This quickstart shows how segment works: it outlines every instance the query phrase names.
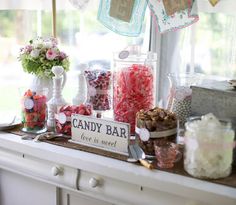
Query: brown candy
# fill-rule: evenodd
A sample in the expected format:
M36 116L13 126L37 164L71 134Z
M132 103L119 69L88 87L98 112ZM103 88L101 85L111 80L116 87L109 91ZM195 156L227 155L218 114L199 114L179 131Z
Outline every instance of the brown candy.
M175 128L177 127L177 119L175 114L167 110L160 108L156 107L147 111L141 110L136 114L136 126L140 128L146 128L150 131L162 131Z
M173 129L177 127L177 119L175 113L173 113L167 110L160 108L156 107L147 111L141 110L136 114L136 126L139 128L145 128L150 132L156 132L167 131ZM151 138L150 137L148 141L142 141L138 133L136 133L137 136L139 140L139 144L146 154L150 155L154 155L155 154L154 147L154 143L157 141L170 141L175 142L176 136L175 134L169 136L158 138Z

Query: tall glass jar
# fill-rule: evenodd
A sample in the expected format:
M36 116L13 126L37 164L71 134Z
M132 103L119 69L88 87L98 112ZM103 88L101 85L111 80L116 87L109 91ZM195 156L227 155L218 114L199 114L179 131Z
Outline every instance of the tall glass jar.
M215 179L226 177L231 173L231 167L232 165L234 132L232 128L230 122L223 121L219 121L215 116L211 114L206 115L201 117L195 117L191 119L185 124L186 128L185 137L185 150L184 167L187 172L191 175L198 178Z
M111 72L110 70L102 69L92 69L90 70L85 70L84 73L86 81L87 87L87 103L91 104L95 112L97 117L100 118L102 117L102 113L106 111L111 109L112 105L112 77Z
M192 90L189 86L194 85L199 82L200 76L200 75L195 73L191 74L189 73L185 73L187 74L181 74L177 75L173 74L169 74L168 77L170 84L170 88L167 105L167 109L175 113L176 113L178 119L181 126L183 126L186 121L186 119L190 116L191 112L191 108Z
M128 52L114 53L114 79L113 84L114 88L113 92L113 99L114 117L116 121L130 123L131 127L131 134L135 134L135 122L136 114L140 109L147 110L152 108L154 104L155 96L155 91L154 87L155 79L155 69L157 65L157 56L155 53L141 54L132 54Z
M47 88L41 88L25 89L21 88L20 91L22 96L21 101L21 110L22 122L23 126L22 131L29 133L39 134L47 131L46 123L47 117L47 103L46 105L47 99L46 97L48 90Z

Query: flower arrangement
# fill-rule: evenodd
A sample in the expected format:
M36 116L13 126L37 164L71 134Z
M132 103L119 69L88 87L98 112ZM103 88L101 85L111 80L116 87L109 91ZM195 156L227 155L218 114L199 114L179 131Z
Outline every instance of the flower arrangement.
M20 52L19 59L22 63L23 69L27 72L35 75L41 77L50 78L54 76L51 70L53 66L63 66L64 70L67 71L69 70L69 61L68 56L57 47L57 39L53 38L44 39L40 37L32 41L30 39L29 44L22 48L21 48Z

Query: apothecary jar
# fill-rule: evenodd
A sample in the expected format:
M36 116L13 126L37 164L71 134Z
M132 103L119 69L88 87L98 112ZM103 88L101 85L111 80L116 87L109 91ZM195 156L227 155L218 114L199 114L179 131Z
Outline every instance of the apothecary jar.
M187 172L191 175L198 178L215 179L226 177L231 173L232 160L234 140L234 132L229 121L221 121L216 118L213 114L208 114L201 117L195 117L188 119L188 122L184 125L186 126L185 139L184 167Z
M169 96L168 95L167 109L175 113L176 113L178 119L181 126L184 126L184 124L191 113L191 106L192 92L191 85L195 85L200 83L201 81L202 75L201 75L197 73L189 73L177 74L171 73L167 75L170 83Z
M152 108L154 104L155 94L154 84L155 82L155 71L157 64L157 53L150 53L145 54L137 53L133 53L126 51L122 51L122 52L114 54L114 62L113 67L114 76L113 87L114 85L113 95L114 117L116 121L130 123L131 127L131 134L135 134L135 123L136 113L142 109L144 110L148 110Z

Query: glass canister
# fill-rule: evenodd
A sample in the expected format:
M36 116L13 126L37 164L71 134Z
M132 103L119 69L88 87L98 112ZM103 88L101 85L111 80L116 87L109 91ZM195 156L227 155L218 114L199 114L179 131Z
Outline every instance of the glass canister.
M155 71L157 64L157 53L137 54L133 54L126 51L122 51L122 52L114 54L114 71L113 94L113 98L114 120L122 122L130 123L131 127L131 134L135 134L135 122L136 114L140 109L147 110L153 108L155 97L155 91L154 87L155 79Z
M231 173L231 169L233 156L234 136L235 133L231 127L231 123L226 121L221 121L216 118L213 114L208 114L201 117L196 117L189 119L186 124L185 141L184 167L187 172L191 175L198 178L212 179L216 179L226 177Z
M35 133L37 134L45 132L47 129L46 125L47 115L47 103L46 105L47 99L46 97L48 89L44 88L46 89L30 89L23 91L23 97L21 98L22 116L22 120L23 126L22 131L30 133Z
M92 106L89 104L81 104L79 105L66 105L62 106L57 109L57 114L55 115L56 127L56 132L59 133L71 136L71 115L73 114L77 114L89 116L92 115Z
M184 126L184 124L191 113L191 108L192 90L189 86L197 84L200 79L200 75L195 73L191 74L189 73L185 73L187 74L181 74L177 75L173 74L169 74L168 77L170 84L170 88L167 105L167 109L171 111L176 113L178 119L181 126Z
M101 117L103 112L111 109L112 105L112 75L110 70L100 69L89 69L91 70L86 70L84 73L87 85L87 103L92 105L93 109L96 113L97 117Z
M135 134L139 143L140 147L144 150L145 154L154 156L155 154L154 145L161 142L176 142L177 124L176 114L162 108L155 107L155 108L146 111L142 110L138 111L136 115L136 121Z

